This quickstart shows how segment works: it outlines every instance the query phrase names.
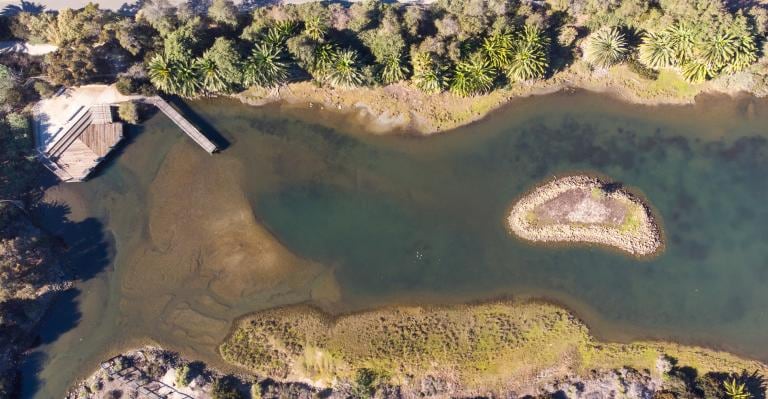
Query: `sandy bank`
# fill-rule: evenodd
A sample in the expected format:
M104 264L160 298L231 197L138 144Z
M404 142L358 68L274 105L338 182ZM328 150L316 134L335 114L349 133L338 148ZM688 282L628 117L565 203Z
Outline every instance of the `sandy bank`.
M277 90L267 90L254 87L236 95L243 102L256 106L274 102L283 102L311 110L327 110L352 114L373 133L410 132L426 135L450 130L475 122L516 99L536 95L545 95L560 91L578 89L611 95L620 100L630 103L648 105L668 105L693 104L699 94L720 94L734 96L747 93L760 97L768 94L762 84L762 77L745 72L697 84L688 83L674 70L662 70L655 81L642 77L625 65L618 65L604 71L593 71L579 60L567 69L557 73L545 80L527 82L496 90L484 95L462 98L447 92L432 94L424 93L406 82L380 87L363 87L348 89L336 89L318 86L311 82L299 82L291 83Z
M517 236L533 242L567 242L597 244L616 248L636 256L651 256L657 254L663 247L661 231L650 210L639 198L619 185L589 176L578 175L555 179L536 188L515 203L507 218L508 227Z

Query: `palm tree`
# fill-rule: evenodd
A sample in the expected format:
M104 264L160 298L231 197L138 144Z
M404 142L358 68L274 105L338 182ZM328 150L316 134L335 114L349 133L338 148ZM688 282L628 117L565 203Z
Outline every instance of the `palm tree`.
M202 88L202 84L196 63L189 58L179 58L181 59L174 60L170 63L172 79L172 91L171 93L190 98L198 96L201 88Z
M243 84L247 86L255 85L262 87L274 87L286 82L288 75L288 69L287 65L282 58L282 52L278 46L265 42L255 44L250 56L249 56L244 65L243 76Z
M549 61L547 53L547 49L549 42L538 27L530 26L526 26L523 30L517 37L513 47L506 74L510 81L524 81L543 77L549 65Z
M521 42L533 44L540 46L544 49L548 47L550 43L549 39L540 28L534 25L525 25L523 30L518 33L517 38L517 43Z
M735 41L735 54L725 67L726 72L733 73L741 71L745 69L750 65L757 61L757 49L753 38L750 34L747 33L736 36Z
M469 60L461 61L455 66L453 75L450 85L450 91L462 97L484 93L488 91L492 88L495 74L494 69L482 53L475 53Z
M588 42L585 53L585 58L589 63L602 68L606 68L624 60L628 53L628 45L624 34L616 27L603 29L593 33Z
M165 54L158 54L153 57L148 66L148 74L153 85L160 90L170 94L177 94L186 97L193 97L197 96L201 87L200 77L194 62L187 58L183 58L170 60Z
M317 15L310 15L304 22L304 34L311 39L317 41L321 40L324 36L325 32L325 27L321 18Z
M345 50L338 52L329 71L327 78L331 85L338 87L352 87L361 85L363 81L364 76L360 69L358 64L357 53L353 50Z
M174 84L170 62L164 54L156 54L150 61L148 65L148 73L151 83L159 90L170 93Z
M695 50L699 43L699 31L691 24L682 22L678 22L665 30L670 46L672 47L675 54L676 61L678 65L683 64L693 58Z
M729 381L724 381L723 383L727 396L731 399L749 399L753 396L746 390L746 383L738 383L737 378L733 378Z
M444 77L444 70L435 61L430 53L426 52L419 52L414 55L413 60L413 66L414 72L412 81L418 88L427 93L436 93L440 92L447 86Z
M396 56L388 56L385 60L381 67L381 79L384 84L389 84L394 83L400 81L404 79L407 72L407 68L402 65L400 57Z
M196 61L197 67L200 73L202 82L202 86L205 91L209 93L214 93L226 91L227 87L226 83L223 78L221 71L215 61L211 58L201 57Z
M653 33L648 32L643 37L642 42L639 46L639 61L649 68L656 69L669 67L676 64L678 58L675 49L670 40L670 36L667 32Z
M682 66L682 74L685 79L692 83L700 83L704 81L708 78L712 76L712 71L709 64L699 59L694 59L689 61Z
M721 32L705 41L702 48L701 56L703 61L710 65L711 69L718 70L728 65L728 63L735 55L739 46L736 36L728 32Z
M513 39L512 34L505 30L497 32L485 38L481 46L481 50L491 65L496 68L501 68L507 66L512 54Z
M279 22L269 27L263 37L263 41L267 43L279 46L284 44L295 32L297 25L295 21L288 20Z
M333 43L324 43L316 46L314 53L314 60L311 73L320 80L323 80L331 68L338 55L338 49Z

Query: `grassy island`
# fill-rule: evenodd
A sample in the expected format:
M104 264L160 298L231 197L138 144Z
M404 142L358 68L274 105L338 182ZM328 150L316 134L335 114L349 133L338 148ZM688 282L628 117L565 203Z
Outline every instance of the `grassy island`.
M647 205L619 184L588 176L568 176L551 181L536 188L516 202L509 214L507 220L510 230L519 237L534 242L565 242L597 244L613 247L636 256L650 256L656 254L663 246L661 230Z
M570 377L586 378L596 373L627 368L646 372L662 386L669 378L669 369L661 364L674 357L677 367L692 367L700 377L712 372L729 373L745 370L763 373L768 369L761 363L740 359L732 355L700 348L657 342L640 342L628 344L602 343L592 338L586 326L570 313L554 305L538 303L491 303L479 305L444 307L398 307L334 317L310 307L295 307L264 311L243 319L220 348L224 358L257 374L285 380L309 381L318 386L332 386L340 381L360 379L361 369L379 384L400 386L404 393L422 386L425 381L448 381L451 397L466 397L472 395L513 391L519 394L533 393L553 381Z

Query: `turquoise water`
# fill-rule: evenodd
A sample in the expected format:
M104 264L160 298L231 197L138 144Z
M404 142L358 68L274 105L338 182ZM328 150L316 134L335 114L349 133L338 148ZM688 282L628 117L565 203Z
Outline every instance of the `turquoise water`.
M556 301L576 311L600 337L612 340L659 338L726 349L768 361L768 289L768 207L768 133L768 103L759 100L704 98L696 106L645 107L622 104L610 98L578 92L519 100L481 122L435 137L362 135L353 118L324 114L322 120L302 108L254 108L227 101L202 101L189 104L205 128L213 128L231 144L213 158L193 146L161 115L151 119L117 159L90 182L60 189L65 200L82 204L82 213L101 228L106 253L101 270L83 278L69 303L79 317L45 341L30 358L24 379L25 397L55 397L77 376L90 371L109 353L149 340L220 366L215 350L234 318L250 311L299 302L315 303L335 313L397 303L454 303L503 297L542 298ZM667 240L666 251L656 258L641 261L601 248L530 246L508 234L504 224L507 209L517 197L539 181L576 170L607 175L642 192L661 217ZM49 328L61 327L61 317L49 319ZM275 248L256 245L273 239Z

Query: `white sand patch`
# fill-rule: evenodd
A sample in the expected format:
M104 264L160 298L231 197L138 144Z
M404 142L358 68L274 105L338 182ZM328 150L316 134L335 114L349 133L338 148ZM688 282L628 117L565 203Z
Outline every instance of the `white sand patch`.
M34 56L41 56L56 51L58 47L52 44L33 44L20 41L0 41L0 54L15 52L25 53Z

